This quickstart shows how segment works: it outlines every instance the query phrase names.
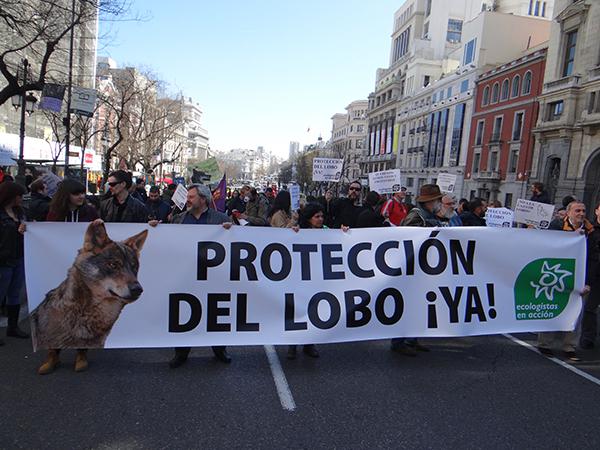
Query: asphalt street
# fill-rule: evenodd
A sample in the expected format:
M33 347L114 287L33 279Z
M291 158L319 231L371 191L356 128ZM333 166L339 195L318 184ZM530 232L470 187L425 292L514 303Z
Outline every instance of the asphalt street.
M170 349L91 350L89 371L77 374L73 370L74 351L63 352L61 367L54 373L43 377L35 372L45 354L32 352L30 341L8 338L6 346L0 348L0 449L47 449L316 448L600 448L597 409L600 402L600 385L501 335L485 337L423 340L432 350L413 358L392 353L386 340L318 346L322 356L314 360L300 353L295 361L285 359L285 347L277 347L282 372L295 408L285 409L264 347L230 347L233 362L229 366L215 360L209 348L194 349L187 364L177 370L169 369ZM600 379L600 350L582 352L584 361L576 365L586 373ZM519 335L519 339L534 342L534 335Z

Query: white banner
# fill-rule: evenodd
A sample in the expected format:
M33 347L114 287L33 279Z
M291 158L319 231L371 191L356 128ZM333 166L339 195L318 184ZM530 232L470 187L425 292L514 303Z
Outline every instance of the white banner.
M501 207L503 208L487 208L485 216L486 226L491 227L500 227L511 228L514 220L514 212L507 208Z
M392 194L401 190L401 174L399 169L393 169L384 171L369 173L369 189L380 194Z
M178 184L176 189L172 197L173 202L180 210L184 209L187 202L187 194L188 192L186 188L183 184Z
M34 348L103 347L107 348L324 343L402 337L424 337L461 336L519 332L573 330L580 311L585 268L585 238L577 233L520 229L484 228L397 228L334 230L299 230L235 226L228 230L216 225L158 225L155 229L142 224L111 224L101 225L38 222L29 224L25 237L26 275ZM176 265L165 271L165 261L176 261Z
M291 210L296 211L300 208L300 189L299 185L295 184L294 184L290 186Z
M531 225L539 229L547 229L549 226L554 214L555 206L543 203L522 199L518 199L515 208L515 213L514 218L515 222Z
M439 173L437 177L437 184L442 192L453 193L456 183L457 175L448 173Z
M95 108L97 96L97 91L93 89L78 87L73 86L72 90L71 109L72 113L89 117L93 116Z
M340 179L343 166L343 159L327 158L313 158L313 181L317 181L338 182Z

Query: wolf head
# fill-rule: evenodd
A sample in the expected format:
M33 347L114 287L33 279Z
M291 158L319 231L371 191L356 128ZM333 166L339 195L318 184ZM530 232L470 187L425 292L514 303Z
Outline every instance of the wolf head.
M121 242L112 241L108 236L103 221L94 221L88 226L84 240L84 244L75 262L74 266L85 281L88 287L100 298L113 298L124 303L130 303L139 298L144 290L137 279L137 275L139 267L139 255L148 234L147 229Z

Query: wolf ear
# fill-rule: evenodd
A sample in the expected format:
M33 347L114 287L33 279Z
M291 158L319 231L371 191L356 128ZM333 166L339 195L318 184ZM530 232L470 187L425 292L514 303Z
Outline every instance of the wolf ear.
M148 230L145 230L133 236L132 236L124 241L124 244L128 246L134 250L139 253L141 250L144 244L148 234Z
M86 251L91 251L98 252L112 242L107 233L103 221L99 220L94 220L88 227L85 234L83 249Z

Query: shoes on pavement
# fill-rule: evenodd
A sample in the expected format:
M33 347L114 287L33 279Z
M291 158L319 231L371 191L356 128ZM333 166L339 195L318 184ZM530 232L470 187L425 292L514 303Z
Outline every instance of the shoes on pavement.
M553 357L554 355L554 351L553 353L552 349L544 347L537 347L538 351L543 355L549 357Z
M409 356L413 357L417 356L417 353L415 349L405 344L400 344L398 345L393 345L391 346L391 350L397 353L401 354L405 356Z
M296 345L290 345L288 346L287 355L287 359L292 360L296 359L297 349L296 350Z
M407 343L406 345L413 349L417 351L424 352L430 352L430 349L427 347L417 342L413 343Z
M50 349L46 360L38 369L38 375L45 375L51 373L58 367L60 363L59 356L59 351Z
M20 329L18 323L19 319L20 305L7 305L7 309L8 325L6 335L8 337L14 337L18 338L25 339L29 338L29 334Z
M309 345L304 345L303 350L304 353L309 356L313 358L317 358L319 357L319 353L314 344L307 344Z
M170 360L169 364L169 368L173 369L177 368L183 365L187 360L187 356L177 355L176 355Z
M88 366L87 355L87 351L85 350L78 350L77 353L74 368L75 372L81 372L87 370Z
M229 355L226 349L226 347L222 346L224 347L218 346L220 347L212 347L213 352L216 358L220 361L227 364L231 363L232 359Z
M594 342L586 340L582 340L579 345L581 349L588 350L593 349L595 346Z
M573 362L580 362L581 360L574 351L567 351L563 353L567 358L568 359Z

